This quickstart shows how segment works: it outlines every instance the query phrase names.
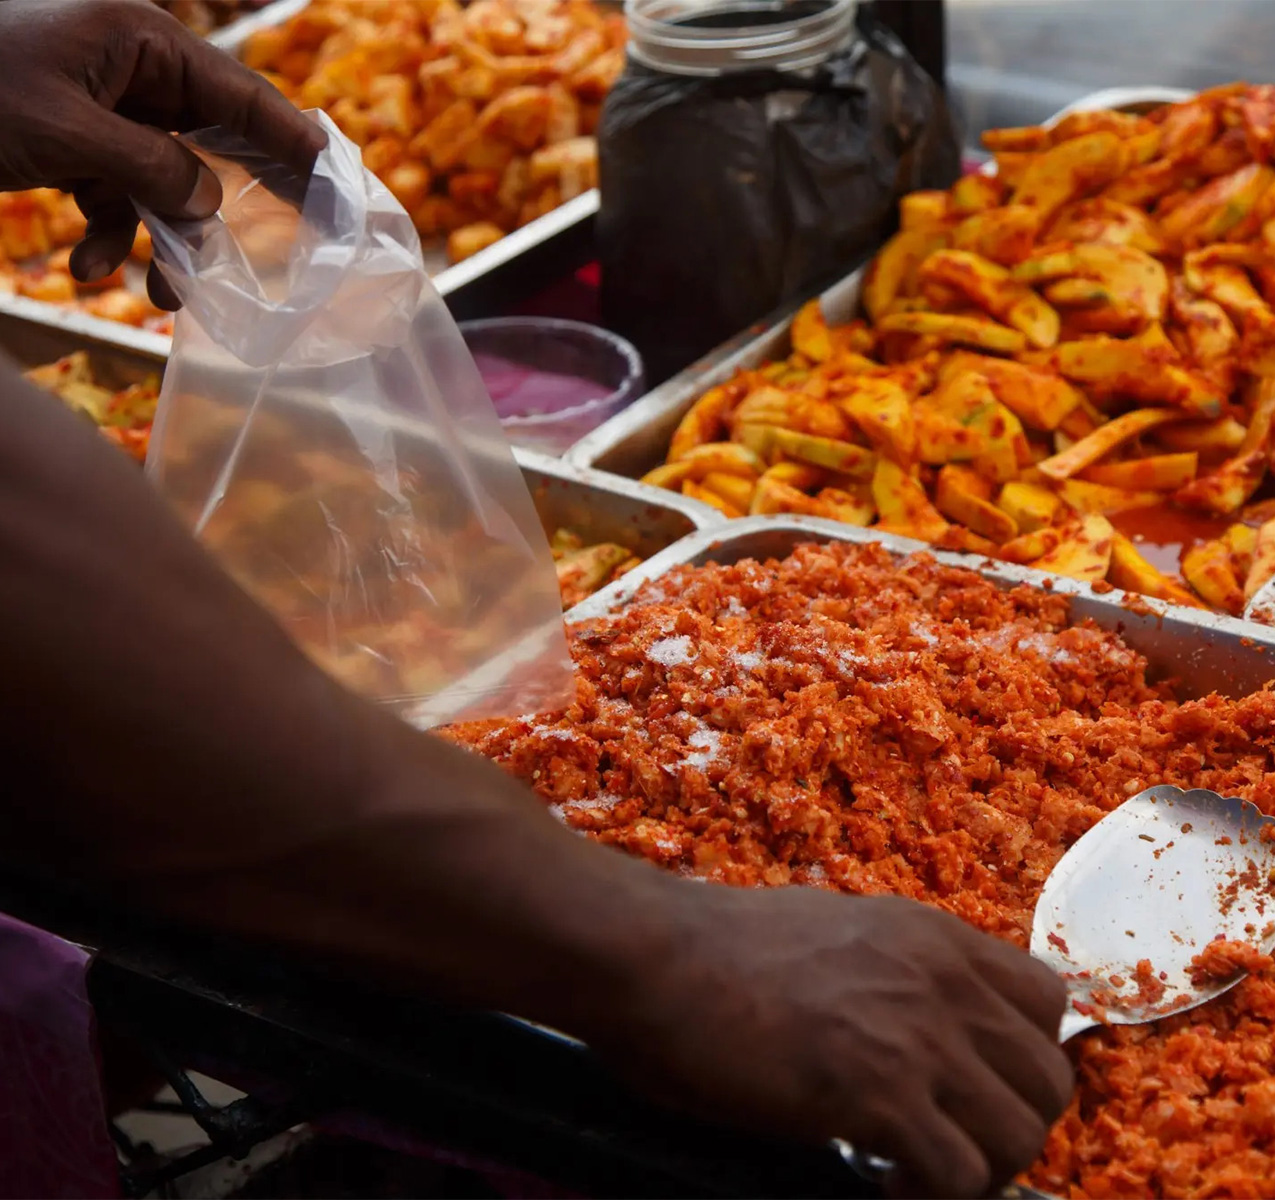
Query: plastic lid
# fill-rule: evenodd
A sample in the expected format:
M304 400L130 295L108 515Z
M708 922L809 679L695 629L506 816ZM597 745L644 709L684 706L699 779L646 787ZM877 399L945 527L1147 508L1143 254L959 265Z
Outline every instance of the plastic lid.
M629 54L648 68L675 74L709 76L749 70L798 71L813 68L828 58L850 35L854 27L855 0L625 0L630 37Z

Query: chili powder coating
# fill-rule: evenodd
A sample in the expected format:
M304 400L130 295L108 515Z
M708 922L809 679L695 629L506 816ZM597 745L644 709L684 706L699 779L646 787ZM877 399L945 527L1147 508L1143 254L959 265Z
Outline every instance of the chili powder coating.
M1275 813L1275 693L1178 703L1166 687L1147 684L1144 661L1115 635L1086 624L1069 627L1067 598L1024 587L1002 592L974 573L916 555L897 565L877 546L801 546L785 561L683 568L645 586L623 613L575 627L572 648L579 669L577 702L562 714L453 728L448 734L526 780L569 827L691 877L741 886L800 884L859 894L896 893L934 904L1025 949L1042 882L1072 843L1122 800L1160 782L1239 796ZM1275 1195L1275 980L1265 969L1206 1006L1147 1025L1094 1030L1069 1043L1078 1068L1078 1090L1025 1182L1064 1197L1255 1197Z

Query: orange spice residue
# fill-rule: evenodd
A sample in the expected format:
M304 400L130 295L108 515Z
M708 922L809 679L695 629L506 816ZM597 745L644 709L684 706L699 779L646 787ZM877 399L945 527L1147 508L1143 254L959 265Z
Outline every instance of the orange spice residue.
M1192 984L1198 987L1206 986L1212 983L1232 978L1240 972L1254 973L1266 970L1272 966L1273 958L1250 943L1224 939L1220 936L1212 941L1190 961L1189 976Z
M568 826L686 875L742 886L810 885L851 893L897 893L930 903L1025 948L1041 884L1066 849L1110 809L1153 782L1214 789L1275 813L1275 692L1183 702L1145 680L1145 662L1114 635L1085 624L1069 628L1066 597L1024 587L1003 593L976 575L917 555L896 568L880 548L803 546L785 561L685 568L646 587L626 611L576 628L572 647L579 669L577 701L565 713L449 732L528 782ZM1097 1029L1068 1043L1077 1065L1078 1090L1026 1182L1063 1197L1275 1196L1275 971L1261 971L1208 1005L1146 1025ZM1147 962L1133 976L1150 995L1161 981Z
M1166 988L1163 982L1164 972L1156 972L1149 960L1143 959L1136 963L1134 981L1138 988L1137 1001L1140 1005L1154 1005L1164 998Z

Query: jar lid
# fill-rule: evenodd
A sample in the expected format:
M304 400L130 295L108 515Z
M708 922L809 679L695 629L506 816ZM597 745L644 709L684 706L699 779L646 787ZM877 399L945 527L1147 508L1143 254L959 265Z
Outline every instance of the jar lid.
M652 69L675 74L713 76L748 70L798 71L813 68L828 58L850 35L854 25L855 0L625 0L630 37L629 52L635 60Z

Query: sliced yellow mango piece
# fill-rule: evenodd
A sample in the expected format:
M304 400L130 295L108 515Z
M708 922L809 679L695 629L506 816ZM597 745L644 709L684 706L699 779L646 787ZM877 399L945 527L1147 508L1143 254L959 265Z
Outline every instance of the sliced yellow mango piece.
M1059 484L1058 491L1063 501L1076 512L1084 514L1098 514L1115 513L1148 506L1163 502L1164 498L1162 492L1134 491L1076 479L1068 479Z
M1049 215L1085 192L1093 191L1115 179L1125 167L1125 161L1120 138L1110 131L1100 131L1066 141L1034 157L1026 166L1010 199L1010 203L1030 205Z
M877 463L872 482L872 496L879 515L879 524L888 530L932 542L938 540L948 528L948 523L930 502L921 483L897 464L883 457Z
M1060 497L1042 486L1020 481L1011 481L1004 484L995 504L1013 520L1020 532L1029 533L1052 525L1064 506Z
M902 333L939 338L943 341L980 347L994 352L1013 354L1026 349L1027 340L1024 334L989 319L973 316L928 312L899 312L889 314L877 323L881 333Z
M1061 539L1056 546L1031 564L1034 568L1091 583L1105 579L1110 568L1115 531L1106 517L1096 514L1085 517L1081 522L1062 531Z
M1180 411L1165 409L1138 409L1106 422L1066 450L1038 464L1038 469L1051 479L1066 480L1101 459L1126 441L1159 426L1182 418Z
M1090 482L1130 490L1171 491L1183 486L1195 477L1198 467L1198 452L1181 452L1110 463L1099 463L1084 470L1080 477Z
M1192 593L1171 577L1160 571L1141 554L1127 537L1116 531L1113 541L1110 566L1107 577L1109 582L1122 589L1185 606L1198 608L1203 607Z
M991 486L984 478L970 468L949 463L939 471L935 492L935 505L942 514L996 543L1003 543L1015 537L1019 531L1014 518L990 501Z
M1264 584L1275 576L1275 519L1264 523L1256 532L1252 554L1252 560L1244 579L1243 595L1245 601L1251 600Z
M1225 544L1217 539L1193 546L1185 551L1182 558L1182 570L1187 581L1210 606L1232 615L1239 615L1243 609L1245 597L1232 565L1229 552Z

